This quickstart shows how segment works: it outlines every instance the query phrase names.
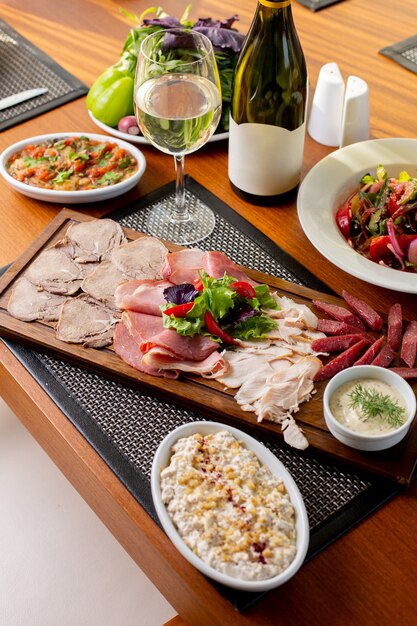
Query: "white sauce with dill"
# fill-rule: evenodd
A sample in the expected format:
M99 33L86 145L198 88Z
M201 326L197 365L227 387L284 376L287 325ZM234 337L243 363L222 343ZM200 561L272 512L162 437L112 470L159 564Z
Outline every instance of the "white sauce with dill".
M250 580L259 580L273 577L287 568L296 556L296 540L295 511L282 480L273 474L267 466L261 465L255 453L247 449L226 430L207 435L196 434L179 440L174 444L170 465L161 471L161 495L170 516L187 546L207 564L218 571L239 579Z
M397 404L405 410L406 406L405 400L398 390L390 385L378 379L360 379L347 382L341 385L333 394L330 399L330 409L334 417L338 421L344 426L354 432L361 433L365 435L380 435L394 430L402 424L394 426L387 421L383 416L376 416L369 419L364 419L360 407L352 407L352 399L350 395L359 383L364 389L375 390L384 395L389 397L391 401ZM403 416L405 419L405 412Z

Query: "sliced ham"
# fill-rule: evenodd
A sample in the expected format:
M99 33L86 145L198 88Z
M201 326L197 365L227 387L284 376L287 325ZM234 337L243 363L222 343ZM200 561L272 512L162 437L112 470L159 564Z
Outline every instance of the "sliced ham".
M122 314L122 318L140 347L141 352L145 353L156 347L162 348L170 351L171 354L180 359L203 360L218 349L218 343L213 341L208 336L198 335L193 337L180 335L173 329L167 329L163 327L162 317L133 312L134 311L126 311Z
M122 284L116 288L114 295L117 308L124 310L129 310L148 314L162 316L160 306L166 303L163 293L165 289L169 288L173 284L165 280L151 280L146 279L142 280L131 280Z
M410 321L406 328L402 339L400 356L402 360L408 367L413 368L416 359L417 345L417 321Z
M403 320L402 319L402 309L401 304L396 303L390 307L388 315L388 322L387 341L390 346L395 350L399 349L401 345Z
M199 277L200 270L204 270L208 275L217 278L221 278L225 273L230 276L234 277L237 281L244 281L254 285L258 284L249 278L244 271L225 254L223 252L215 251L204 252L198 249L187 249L167 254L161 273L162 277L175 284L192 283Z
M121 321L116 326L114 332L114 338L113 343L116 354L125 362L137 370L153 376L173 378L177 378L179 374L179 370L163 370L148 366L142 363L142 355L135 340L130 333L126 325Z
M160 370L174 370L197 374L205 378L210 378L214 375L226 371L227 367L227 363L220 353L216 352L201 360L179 359L168 350L156 346L152 348L144 354L141 361L143 365Z
M61 308L63 304L66 300L66 296L57 295L41 289L34 285L24 277L16 281L7 304L7 311L14 317L23 321L43 320L49 322L58 320Z
M64 242L66 243L70 251L71 256L77 263L86 263L97 262L108 258L114 248L119 246L127 241L122 228L120 224L110 219L97 219L86 222L72 223L67 230Z
M345 290L342 290L342 297L351 308L365 324L369 328L372 330L377 331L381 330L383 323L383 319L373 308L363 301L357 298Z
M159 239L152 237L144 236L114 248L111 255L111 260L119 270L132 279L156 279L161 278L161 270L168 251L165 245Z

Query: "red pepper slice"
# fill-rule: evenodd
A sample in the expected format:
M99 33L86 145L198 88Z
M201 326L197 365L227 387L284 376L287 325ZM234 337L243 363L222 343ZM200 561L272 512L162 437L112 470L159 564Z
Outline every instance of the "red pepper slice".
M243 281L237 281L230 284L230 288L234 290L240 296L249 299L256 298L256 293L253 287L250 283Z
M194 304L194 302L187 302L189 303L185 303L178 305L176 305L170 308L163 311L164 315L173 315L176 317L181 318L185 317L188 312L193 308Z
M203 283L201 278L199 276L198 278L194 280L194 286L197 291L203 291Z
M206 311L204 315L204 320L205 326L208 332L213 335L219 338L224 344L235 345L239 345L237 341L223 330L217 323L210 312Z

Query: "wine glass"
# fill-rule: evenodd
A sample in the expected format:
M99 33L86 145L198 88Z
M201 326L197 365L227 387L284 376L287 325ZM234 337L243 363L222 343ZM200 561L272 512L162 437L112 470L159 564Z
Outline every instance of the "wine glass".
M221 91L219 75L211 41L199 32L179 28L156 31L145 38L141 45L136 68L134 104L137 121L144 136L151 144L163 152L174 155L176 178L175 206L170 209L161 203L151 209L147 219L147 229L150 234L181 245L191 244L206 238L213 230L216 218L210 208L201 203L192 208L186 205L184 173L184 156L197 150L207 142L217 127L221 112Z

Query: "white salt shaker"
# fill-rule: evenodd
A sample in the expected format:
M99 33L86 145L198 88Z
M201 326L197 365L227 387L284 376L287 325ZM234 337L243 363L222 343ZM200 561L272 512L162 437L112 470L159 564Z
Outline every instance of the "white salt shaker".
M308 132L315 141L324 145L333 147L339 146L341 138L342 115L343 115L345 85L337 63L332 62L322 66L320 70L317 84L312 104L308 126Z
M344 101L340 142L340 147L369 139L370 124L369 123L370 112L369 107L369 92L367 83L361 78L354 76L349 76L347 82Z

